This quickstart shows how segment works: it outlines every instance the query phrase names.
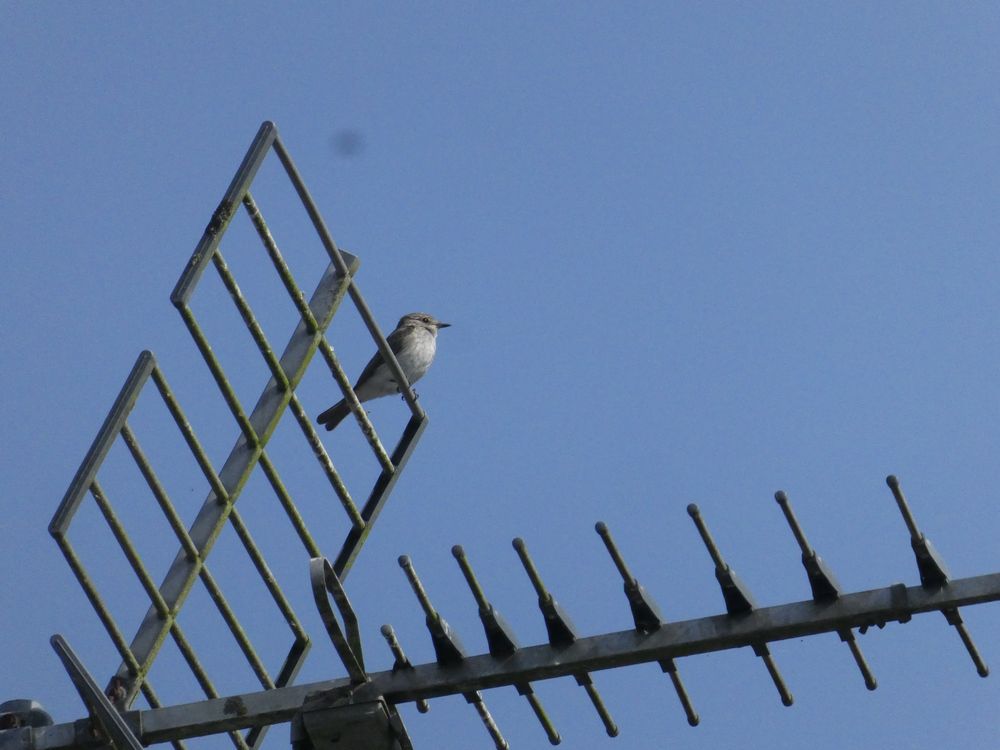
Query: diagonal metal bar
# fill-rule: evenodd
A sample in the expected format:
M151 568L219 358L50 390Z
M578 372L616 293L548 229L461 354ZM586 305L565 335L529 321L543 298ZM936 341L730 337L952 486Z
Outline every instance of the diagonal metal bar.
M291 522L305 549L310 554L310 558L322 556L319 548L308 529L305 522L276 469L271 463L265 452L261 457L259 462L263 471Z
M366 525L352 498L342 478L335 468L318 435L313 427L312 422L297 398L293 392L289 401L289 408L295 418L321 466L325 475L351 521L353 527L360 530Z
M411 417L391 457L391 463L395 468L392 472L384 469L376 481L361 514L366 525L361 529L355 527L350 530L333 565L335 573L342 581L346 576L386 502L428 421L425 414L420 417Z
M290 387L286 374L278 361L277 357L264 332L222 255L221 250L217 250L213 256L213 262L216 269L253 339L271 372L273 377L283 390L288 391ZM307 324L307 333L314 332Z
M219 244L223 235L267 154L277 138L277 129L273 122L265 121L261 126L234 177L204 232L185 270L178 281L171 295L171 301L176 306L188 304L200 279ZM348 273L348 263L337 266L343 275Z
M133 408L143 387L155 367L155 360L151 352L147 350L140 354L88 452L75 475L49 525L49 533L59 542L64 539L68 526L86 495L100 467L125 423L126 418Z
M51 637L50 642L70 676L81 697L93 717L115 750L141 750L142 746L133 731L99 688L76 655L62 636L57 634Z
M304 294L296 282L268 227L260 210L249 191L243 196L242 203L262 242L280 278L295 306L310 332L316 332L319 327L309 307Z

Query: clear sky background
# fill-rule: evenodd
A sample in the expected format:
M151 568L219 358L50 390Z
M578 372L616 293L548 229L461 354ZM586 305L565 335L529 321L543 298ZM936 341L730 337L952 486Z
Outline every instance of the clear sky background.
M523 535L547 584L586 636L631 627L619 580L592 526L606 520L634 571L671 620L723 612L710 561L684 509L697 501L727 558L765 606L809 598L797 548L771 495L785 488L811 540L850 592L918 580L907 535L883 477L899 474L919 522L958 577L998 571L1000 236L1000 11L993 3L547 4L247 4L131 7L70 3L6 4L0 25L0 233L4 250L0 303L3 362L0 581L4 651L0 698L35 697L62 723L84 712L48 643L51 633L63 632L102 685L120 661L45 528L140 350L153 349L218 467L236 433L168 296L261 121L275 120L338 243L363 259L357 282L386 332L404 312L426 309L447 322L434 368L417 389L432 421L348 582L373 670L392 663L377 627L392 622L414 663L434 659L422 616L395 558L410 553L434 601L474 654L486 650L473 603L449 549L462 542L484 586L526 645L545 641L543 623L509 540ZM935 613L860 638L881 687L867 692L846 648L832 634L772 647L797 704L783 708L760 662L747 649L678 661L703 725L689 729L668 681L653 664L594 676L622 736L608 740L581 689L568 679L536 685L568 748L988 747L997 741L1000 677L980 680L953 630ZM239 504L315 642L302 681L343 675L309 601L306 557L259 475ZM334 556L347 525L289 416L275 436L274 455L325 551ZM274 671L291 641L228 531L209 562ZM71 531L127 636L149 605L90 502ZM268 377L211 269L194 304L246 404ZM244 220L221 246L273 342L282 346L295 315ZM152 500L127 470L120 447L109 461L107 487L158 580L177 547ZM192 518L206 490L153 400L141 402L134 424L185 518ZM303 286L313 287L323 262L271 159L255 192ZM223 695L255 689L254 681L198 589L181 618ZM416 748L492 747L472 708L449 697L424 716L402 709ZM507 688L486 697L512 748L548 747L524 700ZM326 444L360 497L375 468L350 420ZM329 334L353 377L373 350L355 314L346 307ZM963 611L986 660L1000 669L1000 606L988 604ZM200 697L169 645L151 678L166 703ZM299 394L312 415L336 399L336 387L317 358ZM397 398L371 404L374 422L390 443L407 416ZM267 746L287 747L287 727L276 727ZM221 737L193 747L229 747Z

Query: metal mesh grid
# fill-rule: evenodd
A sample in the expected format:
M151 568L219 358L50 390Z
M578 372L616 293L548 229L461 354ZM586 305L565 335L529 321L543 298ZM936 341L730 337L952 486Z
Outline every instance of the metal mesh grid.
M428 420L352 279L359 260L337 248L272 123L264 122L171 295L239 429L238 438L220 470L214 468L151 352L142 352L50 524L50 530L123 660L108 688L120 710L129 707L140 691L153 708L161 705L147 675L169 634L207 698L219 695L176 618L197 580L201 581L254 674L265 691L292 683L309 649L309 639L234 504L258 464L310 559L322 554L265 447L284 413L290 410L351 524L333 567L340 579L347 574ZM345 295L349 295L398 381L412 415L390 457L358 402L349 381L324 334ZM325 449L295 391L317 349L350 405L381 470L360 510ZM270 675L209 568L206 559L227 523L231 525L292 634L292 643L277 674ZM329 264L309 300L293 277L249 189L264 159L274 150L329 257ZM190 528L185 526L127 419L150 378L211 489ZM272 376L249 414L241 403L189 303L208 264L213 265ZM245 210L299 316L298 324L281 354L271 345L219 249L220 241L240 205ZM119 628L68 535L74 516L90 494L151 603L131 643ZM128 536L110 497L98 480L101 466L120 437L181 546L159 587L149 572L135 542ZM229 733L237 748L258 747L264 731L252 728L245 736Z

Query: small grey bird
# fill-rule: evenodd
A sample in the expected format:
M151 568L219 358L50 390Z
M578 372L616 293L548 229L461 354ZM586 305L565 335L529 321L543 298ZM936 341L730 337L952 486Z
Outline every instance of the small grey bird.
M450 326L425 313L416 312L405 315L399 321L396 328L386 339L402 370L411 386L425 374L433 361L436 350L436 339L438 330ZM380 352L376 352L359 377L354 389L359 401L363 402L399 392L398 384ZM317 416L317 422L332 431L350 412L349 404L343 399Z

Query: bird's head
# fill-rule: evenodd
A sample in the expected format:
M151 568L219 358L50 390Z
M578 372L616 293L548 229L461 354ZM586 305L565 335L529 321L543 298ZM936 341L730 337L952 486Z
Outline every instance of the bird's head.
M398 323L397 328L410 327L419 327L426 328L436 334L439 329L449 327L450 323L445 323L438 320L433 316L429 314L420 312L414 312L403 316Z

